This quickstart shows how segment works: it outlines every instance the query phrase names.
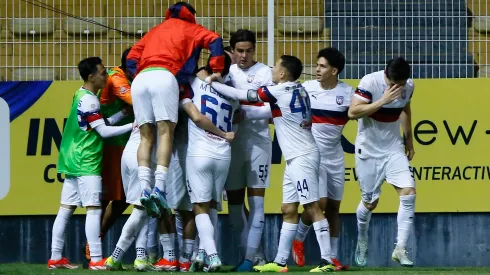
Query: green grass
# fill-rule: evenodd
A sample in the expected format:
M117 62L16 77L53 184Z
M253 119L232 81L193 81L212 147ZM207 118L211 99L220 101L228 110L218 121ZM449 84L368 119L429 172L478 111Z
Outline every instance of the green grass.
M370 275L384 274L388 275L405 274L413 275L418 274L422 274L426 275L433 274L490 274L490 268L474 268L470 267L458 268L433 268L417 267L415 268L352 268L348 271L338 273ZM46 265L32 264L24 264L20 263L18 264L0 264L0 274L67 274L71 275L88 274L94 274L93 271L83 270L84 269L72 270L47 270ZM309 268L305 267L304 268L290 267L290 273L294 273L294 275L307 275ZM127 275L132 274L142 274L130 269L122 272L110 272L110 274L123 274ZM132 265L126 265L125 268L130 268ZM230 269L230 267L225 267L225 271ZM185 273L190 275L194 273ZM104 271L99 271L104 273Z

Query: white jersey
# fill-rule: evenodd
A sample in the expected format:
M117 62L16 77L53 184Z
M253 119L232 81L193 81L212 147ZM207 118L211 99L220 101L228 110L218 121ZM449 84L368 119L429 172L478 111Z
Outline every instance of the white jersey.
M258 62L248 69L240 69L237 64L233 64L230 68L229 73L226 78L226 82L237 89L246 90L252 89L256 90L263 86L273 86L271 68L262 63ZM238 127L239 134L237 134L237 143L246 144L246 148L253 148L255 144L271 144L269 125L269 119L263 119L261 120L245 120L240 123ZM264 106L264 103L258 103L252 105L260 106ZM242 102L242 104L249 104L251 103Z
M342 132L345 125L348 121L348 109L350 105L352 95L354 91L352 87L340 81L338 83L336 87L330 90L326 90L322 88L319 81L315 80L311 80L303 83L302 85L308 93L310 98L312 115L312 132L321 155L324 158L330 159L335 158L343 158L344 155L341 143Z
M269 102L271 106L272 114L279 144L284 155L285 160L289 160L313 152L318 151L311 129L312 121L310 101L308 94L300 83L286 82L275 86L261 87L258 91L258 95L261 100L265 102Z
M227 132L232 131L232 124L234 112L239 106L238 102L226 98L217 92L209 85L197 77L193 77L190 81L191 89L186 91L182 96L181 103L185 104L192 101L195 106L205 115L221 130ZM206 131L200 128L190 119L188 121L188 139L187 156L200 156L218 159L231 159L231 150L230 143L224 139Z
M403 89L401 97L389 104L385 105L380 109L368 117L363 117L358 120L358 131L355 144L356 154L359 158L365 158L369 157L376 158L381 158L391 153L398 152L404 152L404 147L402 138L400 132L400 126L399 117L404 107L409 103L414 91L414 82L410 78ZM354 96L368 103L374 102L380 99L383 95L384 91L389 88L384 77L384 71L379 71L367 75L362 78L358 87L355 92Z

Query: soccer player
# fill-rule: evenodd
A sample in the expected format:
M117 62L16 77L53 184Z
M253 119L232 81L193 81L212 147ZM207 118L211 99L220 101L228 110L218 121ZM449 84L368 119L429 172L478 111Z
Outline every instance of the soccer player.
M371 214L378 204L381 191L381 187L384 180L393 185L400 199L397 221L398 226L397 243L391 258L404 266L413 266L413 262L408 257L406 251L406 245L413 226L416 193L414 180L409 161L414 157L414 151L411 124L411 110L410 103L414 90L414 84L410 78L410 64L400 56L388 62L385 70L372 73L363 77L352 99L348 114L351 119L358 119L358 131L355 144L356 170L359 180L362 197L357 209L358 238L355 254L355 263L360 266L366 266L368 258L368 231ZM400 124L405 138L405 146L400 133Z
M102 190L101 178L103 145L103 138L117 136L129 132L132 127L131 123L121 126L107 126L100 112L100 105L96 93L107 84L107 72L99 57L91 57L81 61L78 65L79 72L84 82L83 86L75 93L69 115L63 133L58 162L58 172L66 175L61 194L61 205L53 226L52 239L52 254L48 264L48 269L61 268L77 268L71 265L68 260L62 256L66 226L77 206L82 206L87 208L85 231L90 250L90 257L89 270L105 270L100 234L100 223L102 210L100 198ZM106 119L112 125L122 119L125 115L123 110Z
M199 108L201 112L210 118L214 125L228 134L224 138L212 134L197 127L194 121L189 120L189 141L186 160L186 172L187 188L193 207L196 225L199 235L199 241L206 253L204 271L211 272L219 270L222 264L217 252L216 244L214 235L217 224L217 205L221 202L221 198L230 165L231 153L230 141L234 140L234 134L232 130L233 113L238 109L239 105L238 101L230 100L215 91L202 80L206 78L211 78L212 72L209 59L207 67L198 71L197 76L191 79L191 89L186 90L181 101L184 108L191 106ZM221 73L227 74L226 69L231 63L231 59L227 57L225 63L225 70Z
M269 102L278 139L286 164L283 182L283 203L281 208L283 213L283 221L277 255L273 262L260 266L255 266L253 270L263 272L287 272L287 262L298 227L298 205L302 204L306 212L302 215L312 220L314 228L320 248L322 262L310 272L326 272L335 270L331 260L329 226L328 222L319 206L319 194L318 173L320 161L320 154L311 130L312 119L310 103L308 94L301 85L295 82L301 75L303 67L301 61L293 56L283 55L276 63L272 71L272 79L276 86L262 87L257 91L251 90L237 90L220 83L212 82L212 87L225 95L230 97L253 102Z
M224 55L222 41L219 35L196 24L195 10L188 2L178 2L167 9L165 21L153 28L138 42L133 46L127 58L127 64L132 73L137 73L132 86L132 94L135 116L141 132L141 141L138 151L139 178L143 189L141 201L151 216L159 216L161 212L168 208L164 192L164 184L166 180L172 151L172 142L178 115L179 91L179 84L188 86L188 79L195 70L201 48L208 48L211 52L211 61L210 65L213 71L212 79L218 79L224 67ZM150 160L151 150L157 143L157 166L154 174L155 180L155 187L152 192L150 186L151 177ZM157 130L157 136L155 139L155 123Z
M129 138L130 133L104 139L102 180L103 189L101 202L102 206L102 210L101 239L103 240L105 235L108 231L129 205L126 201L121 175L121 160L124 148ZM132 105L131 94L131 80L129 72L126 65L126 58L130 50L130 48L122 52L121 65L113 68L108 71L108 78L106 86L98 94L102 116L109 117L115 114L125 108ZM134 116L128 116L114 125L122 125L134 122ZM85 251L87 267L90 260L90 254L87 242L86 244Z
M339 75L345 67L345 56L335 48L327 48L319 51L317 58L316 80L305 81L303 85L310 97L312 113L312 132L320 152L319 185L320 208L324 211L330 226L330 238L332 262L337 270L345 269L337 259L340 228L339 210L344 191L345 176L344 153L341 143L342 131L349 119L348 110L353 92L352 87L338 80ZM298 266L304 266L305 262L304 251L304 240L311 226L311 220L306 221L301 217L293 246L292 255L294 260Z
M270 181L270 170L272 150L272 144L270 136L268 119L259 119L257 120L244 120L238 124L237 140L232 145L232 158L229 175L226 185L230 220L234 232L240 234L245 230L244 236L241 237L241 244L245 249L245 257L241 263L232 270L242 272L253 272L253 265L261 240L264 223L264 201L265 189L269 187ZM230 67L230 72L226 81L236 88L245 90L252 89L256 90L260 87L273 85L270 67L254 60L256 41L255 34L248 30L239 29L231 36L230 43L236 63ZM247 189L248 201L250 209L247 222L244 215L244 204L245 188ZM242 102L242 105L250 105L247 107L266 108L270 110L269 103L256 103Z

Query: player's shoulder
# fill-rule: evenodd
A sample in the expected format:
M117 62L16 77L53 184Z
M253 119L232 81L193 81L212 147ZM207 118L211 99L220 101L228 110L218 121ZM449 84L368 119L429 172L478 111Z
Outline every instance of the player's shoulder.
M263 63L262 62L258 62L251 68L253 68L258 72L270 72L271 70L271 68Z
M85 94L79 98L78 105L78 109L82 110L83 111L94 111L99 109L100 108L100 104L98 98L94 94L90 93L87 93Z
M415 87L415 85L413 79L409 78L406 83L405 87L408 89L411 89L413 91Z
M308 80L304 82L303 81L302 85L309 93L314 92L316 92L320 86L318 81L316 80Z
M337 86L336 88L336 92L341 94L348 95L352 94L354 91L353 87L346 83L341 81L339 81Z

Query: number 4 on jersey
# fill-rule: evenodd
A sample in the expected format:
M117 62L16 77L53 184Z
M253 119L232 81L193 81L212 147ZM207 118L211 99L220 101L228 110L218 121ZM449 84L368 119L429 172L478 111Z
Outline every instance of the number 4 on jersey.
M300 89L295 89L292 94L292 98L290 104L290 108L292 113L296 113L301 112L304 120L307 118L307 110L310 109L310 104L309 99L308 97L304 97L300 91ZM300 107L296 107L296 104L298 100L299 102Z

